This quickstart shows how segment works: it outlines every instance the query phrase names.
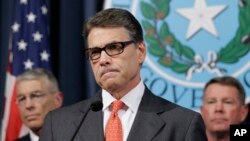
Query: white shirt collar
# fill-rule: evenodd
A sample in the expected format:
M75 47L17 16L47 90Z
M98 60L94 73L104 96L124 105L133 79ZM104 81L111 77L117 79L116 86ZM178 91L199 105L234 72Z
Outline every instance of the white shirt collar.
M31 140L32 141L38 141L39 139L39 138L34 132L30 131L29 133Z
M143 80L141 80L138 85L131 90L119 100L123 101L126 106L132 110L132 112L136 112L138 108L142 97L145 89L145 87L142 81ZM102 90L102 94L103 106L103 110L104 110L109 107L109 106L112 102L116 100L109 92L103 89Z

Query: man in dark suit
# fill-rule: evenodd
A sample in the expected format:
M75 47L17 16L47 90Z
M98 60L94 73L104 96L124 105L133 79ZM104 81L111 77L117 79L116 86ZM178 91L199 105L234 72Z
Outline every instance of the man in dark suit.
M50 112L46 118L46 121L41 133L40 141L107 141L153 141L206 141L205 129L203 121L200 114L185 108L179 106L166 100L156 96L144 85L140 75L140 70L143 62L146 56L146 46L143 39L143 34L142 27L133 15L126 10L111 8L102 11L98 13L86 23L84 35L86 39L88 46L85 50L85 54L90 61L94 74L96 80L100 87L102 88L100 92L91 98L83 101L74 105Z
M51 72L47 70L41 69L32 69L34 70L29 70L25 72L17 77L17 95L16 99L18 108L19 108L21 119L23 123L29 130L29 134L19 139L16 140L18 141L38 141L40 131L44 123L44 121L45 117L48 112L57 108L61 107L62 103L62 95L58 88L57 80Z

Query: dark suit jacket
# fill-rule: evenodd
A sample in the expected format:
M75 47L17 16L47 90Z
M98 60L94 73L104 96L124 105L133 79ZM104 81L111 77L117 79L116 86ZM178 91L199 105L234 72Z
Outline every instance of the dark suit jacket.
M177 105L171 102L159 97L155 96L151 91L146 88L136 116L127 140L128 141L207 141L205 133L205 129L203 121L199 113L190 110ZM101 95L100 91L97 95L89 99L73 105L68 107L61 108L51 112L47 115L45 124L41 132L40 141L71 141L74 133L77 133L73 141L104 141L103 120L102 110L96 112L92 111L88 111L91 103L97 100L101 100ZM81 126L80 123L86 113L86 116ZM76 129L80 124L80 128L77 132Z
M26 135L16 140L17 141L31 141L29 134Z

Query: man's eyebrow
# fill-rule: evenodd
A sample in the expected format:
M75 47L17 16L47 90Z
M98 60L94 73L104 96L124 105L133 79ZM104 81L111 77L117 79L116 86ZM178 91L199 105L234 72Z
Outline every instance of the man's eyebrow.
M32 91L31 94L36 93L43 93L43 92L39 90L34 90L36 91Z
M25 96L22 94L17 94L16 98L17 97Z
M100 46L92 46L94 47L89 46L88 48L102 48L108 45L121 42L122 41L112 41L104 45Z
M38 90L36 90L31 92L27 95L29 95L39 93L43 93L45 92ZM16 95L18 96L16 97L21 96L25 96L25 94L21 93L20 93Z

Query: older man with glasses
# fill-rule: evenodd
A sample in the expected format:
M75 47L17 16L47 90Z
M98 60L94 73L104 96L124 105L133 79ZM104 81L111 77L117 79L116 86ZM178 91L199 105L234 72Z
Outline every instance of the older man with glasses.
M32 69L34 70L29 70L25 72L17 77L17 92L16 101L20 112L22 123L30 129L29 134L19 139L16 140L19 141L38 141L40 133L40 131L44 123L45 117L49 111L53 110L57 108L61 107L63 99L61 92L59 90L56 78L54 76L50 71L43 69Z
M92 18L87 21L85 28L84 34L88 47L85 51L85 55L90 61L95 78L101 89L96 95L89 99L85 100L70 107L60 109L48 114L40 139L42 141L104 141L197 141L206 141L205 129L203 121L199 113L186 109L159 97L153 94L146 86L141 78L140 72L142 64L146 56L146 46L143 39L143 31L141 26L134 16L128 11L121 9L112 8L101 11Z

